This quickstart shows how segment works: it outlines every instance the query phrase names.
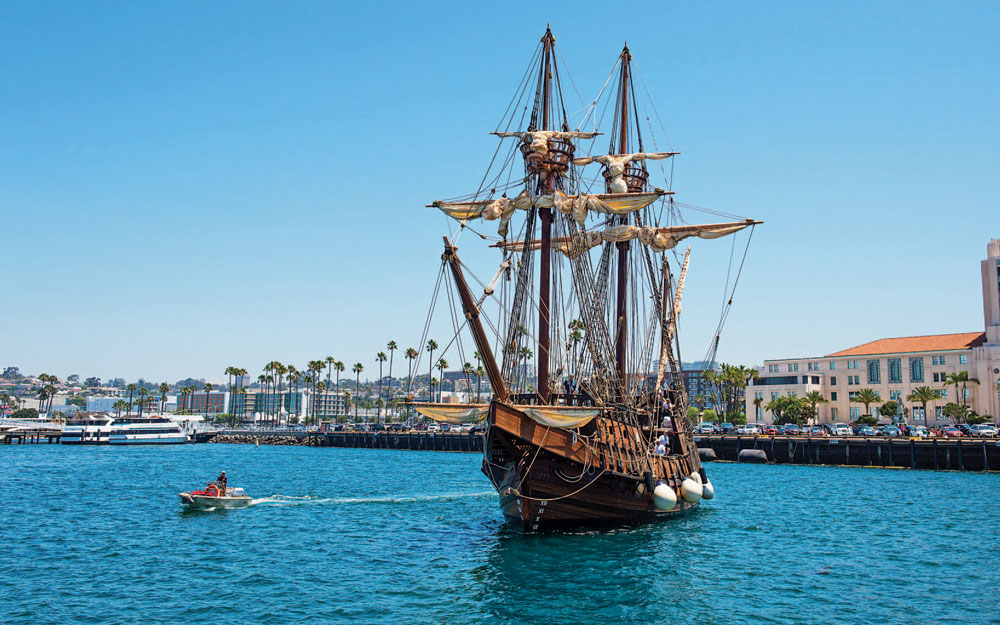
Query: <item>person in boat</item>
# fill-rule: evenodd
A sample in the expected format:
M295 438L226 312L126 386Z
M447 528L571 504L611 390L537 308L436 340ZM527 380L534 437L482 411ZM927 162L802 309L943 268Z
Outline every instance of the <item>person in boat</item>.
M216 479L215 483L220 490L220 494L225 495L226 491L227 483L226 471L222 471L218 478Z

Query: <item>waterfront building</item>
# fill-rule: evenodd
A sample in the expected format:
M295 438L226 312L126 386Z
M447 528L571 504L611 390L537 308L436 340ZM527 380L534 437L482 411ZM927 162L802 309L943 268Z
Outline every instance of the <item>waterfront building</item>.
M178 395L177 408L179 412L189 412L207 414L218 414L225 413L227 408L229 392L214 392L207 393L203 391L199 391L186 395Z
M306 410L306 414L311 416L315 406L317 417L320 419L332 420L339 416L347 415L346 397L345 393L341 391L328 390L309 396Z
M295 392L283 391L279 393L258 391L249 391L245 394L234 394L231 399L226 399L226 404L233 414L251 416L257 414L263 414L272 415L276 413L291 415L299 415L303 414L306 401L304 392ZM225 393L228 397L231 393Z
M804 396L813 391L820 392L828 402L817 406L817 422L824 423L854 421L864 413L865 405L853 401L858 391L869 388L878 392L882 401L895 400L899 405L899 413L892 420L900 420L904 406L910 414L904 420L918 424L935 424L951 422L942 412L947 403L958 403L997 420L1000 415L1000 240L994 239L988 243L987 258L981 262L985 331L880 339L823 356L766 360L758 370L761 378L748 385L745 399L746 413L750 422L771 423L773 415L764 407L773 399L783 396ZM926 386L941 393L941 398L928 403L926 415L921 403L906 400L916 387ZM945 385L948 375L962 372L979 381L963 385ZM878 405L871 405L870 411L878 416Z

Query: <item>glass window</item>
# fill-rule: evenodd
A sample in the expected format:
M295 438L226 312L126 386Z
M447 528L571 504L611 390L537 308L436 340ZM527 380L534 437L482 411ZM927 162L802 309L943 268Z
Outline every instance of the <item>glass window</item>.
M834 421L838 421L839 415L839 411L837 407L832 407L831 410L831 419Z
M855 420L861 416L861 407L850 407L850 417L853 422Z
M902 390L889 390L889 396L891 401L902 402Z
M868 360L866 364L867 368L867 380L869 384L876 384L880 383L880 361L876 359L877 360Z
M942 399L947 399L947 395L948 391L947 389L942 389L939 391L939 395L940 393Z
M837 378L834 376L830 378L831 382L830 381L831 385L836 385L837 383Z
M934 372L932 376L934 382L938 382L939 380L939 374L936 372Z
M936 406L935 409L935 418L940 421L943 417L943 407L941 406Z
M838 392L834 391L832 392L831 393L831 401L836 401L837 399L837 393Z
M836 362L834 361L830 361L829 365L830 370L836 370Z
M794 391L790 391L788 394L788 397L795 398L797 395L798 394Z
M787 365L787 370L788 372L792 372L793 370L792 364L790 363L788 364Z
M939 363L938 358L939 357L935 356L933 357L932 358L932 365L938 365Z
M889 359L887 364L888 368L889 383L902 383L901 364L901 359L897 358Z
M910 382L924 382L924 363L922 357L912 357L909 359L910 375Z
M799 365L800 364L796 363L794 365L794 371L797 372L799 371Z
M771 400L774 400L779 398L780 394L779 392L771 392Z
M959 360L960 364L967 364L967 355L963 354L959 356Z
M940 356L939 360L939 364L941 365L945 365L946 363L946 357L944 356Z

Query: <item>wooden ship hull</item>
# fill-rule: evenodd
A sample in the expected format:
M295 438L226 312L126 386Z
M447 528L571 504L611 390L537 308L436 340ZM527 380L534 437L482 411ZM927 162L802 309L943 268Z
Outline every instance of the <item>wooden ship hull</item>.
M689 453L649 457L640 447L643 437L631 426L599 416L586 433L545 426L534 421L514 406L494 402L490 409L484 451L483 470L498 492L502 513L511 525L524 531L541 531L572 527L656 522L680 516L697 507L698 503L685 501L680 495L682 481L701 469ZM666 484L677 496L677 503L668 509L659 509L652 494L658 484ZM677 434L672 443L688 451L684 434Z

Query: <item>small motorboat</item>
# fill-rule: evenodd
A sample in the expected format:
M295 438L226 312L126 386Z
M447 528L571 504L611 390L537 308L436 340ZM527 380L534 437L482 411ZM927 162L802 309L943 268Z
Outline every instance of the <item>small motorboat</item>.
M245 507L251 504L251 498L246 495L243 488L226 487L224 492L218 485L212 483L207 485L205 489L178 493L182 503L188 506L198 508L224 508L228 509Z

